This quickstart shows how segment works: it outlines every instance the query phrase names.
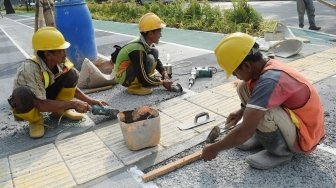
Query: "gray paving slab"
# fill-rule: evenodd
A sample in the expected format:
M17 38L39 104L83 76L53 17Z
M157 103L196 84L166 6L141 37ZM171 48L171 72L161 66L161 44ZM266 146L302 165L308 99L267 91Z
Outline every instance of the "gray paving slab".
M103 181L96 184L97 185L90 186L93 188L109 188L113 187L126 188L143 188L132 176L128 171L126 171Z

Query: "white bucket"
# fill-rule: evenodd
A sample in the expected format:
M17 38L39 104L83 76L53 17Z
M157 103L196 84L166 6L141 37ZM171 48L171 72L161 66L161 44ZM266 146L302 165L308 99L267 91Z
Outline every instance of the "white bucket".
M125 141L127 146L130 150L139 150L147 147L151 147L156 146L159 144L160 140L161 129L160 128L160 118L159 114L157 110L154 111L157 111L158 116L153 118L140 121L138 121L131 123L126 123L121 121L119 116L120 112L118 115L118 119L121 130ZM120 113L124 113L126 112L122 112ZM127 111L130 112L132 111Z

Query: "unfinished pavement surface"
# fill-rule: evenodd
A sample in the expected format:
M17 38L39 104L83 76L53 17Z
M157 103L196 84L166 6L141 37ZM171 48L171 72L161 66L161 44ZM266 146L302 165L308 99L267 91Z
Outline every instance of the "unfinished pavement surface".
M10 133L0 138L5 141L1 147L1 169L8 169L0 177L0 181L9 185L28 185L30 179L34 185L52 184L50 177L54 175L53 171L64 172L61 176L64 180L58 182L68 186L85 183L91 185L99 182L136 164L142 169L146 168L197 144L205 139L206 135L205 129L209 129L213 124L198 128L187 133L179 131L176 127L181 123L187 123L192 121L196 111L201 108L219 116L218 123L225 121L225 117L232 109L224 112L222 106L230 105L234 108L239 106L235 97L233 85L223 79L223 73L219 72L216 76L221 79L197 80L193 89L180 97L161 103L161 96L166 100L173 97L169 95L161 89L155 91L157 95L135 103L124 93L124 88L116 87L109 91L93 94L108 99L111 104L121 108L130 108L147 103L152 105L156 104L162 113L162 137L160 146L137 152L129 152L123 142L119 127L115 121L106 121L106 119L89 116L85 122L78 123L66 122L61 125L69 129L54 137L38 140L28 139L25 130L15 130L18 132L13 137ZM177 70L188 74L192 65L215 65L213 54L208 50L204 50L168 43L163 43L158 46L162 55L168 53L177 60L172 58L171 63L177 65L182 62L188 65ZM333 75L335 54L332 50L324 53L320 56L313 56L315 68L307 66L303 63L302 67L307 73L308 78L315 82ZM194 186L199 187L203 184L214 187L226 184L220 181L210 184L208 175L204 174L190 173L196 175L200 180L201 184L195 184L195 180L184 178L183 182L175 180L180 176L172 173L173 178L169 175L155 181L163 187L168 186L174 181L181 184L171 184L174 187ZM128 35L120 35L116 33L107 33L97 30L96 35L99 52L107 56L111 52L101 45L112 46L116 43L123 44L135 36ZM182 40L183 38L200 36L198 42L202 41L202 32L167 29L167 33L164 32L163 40L168 41L175 36L181 36L180 43L195 47L203 46L192 40ZM10 29L20 22L28 26L33 24L32 18L14 16L10 19L17 19L18 22L1 25L1 30L14 38L15 32L20 31L28 36L32 29L25 26L19 29ZM12 70L5 76L1 77L1 87L4 87L5 94L10 92L12 79L15 73L16 65L21 62L16 60L12 62L2 61L9 63L2 66L6 70ZM95 24L97 28L110 26L112 31L126 27L125 31L136 31L136 25L121 24L125 27L112 27L120 23L108 23L99 25L98 20ZM312 158L312 163L320 164L315 160L321 160L334 170L333 162L334 156L322 151L320 159ZM238 156L237 164L228 168L244 169L248 168L240 152L233 150L233 154ZM6 45L1 47L11 52L7 54L15 53L14 58L23 59L24 55L10 49L17 48L9 41L5 39ZM209 42L213 39L213 43L206 45L207 49L213 47L223 35L206 33ZM241 185L243 176L237 172L238 179L236 186L243 185L264 185L257 183L253 177ZM29 38L18 36L23 37L14 41L23 49L29 51L30 47L23 46L31 43ZM2 117L7 118L9 110L5 100L9 94L1 97ZM331 45L321 45L319 49L312 50L307 54L303 50L302 57L331 48ZM336 181L334 172L329 173L328 169L323 172L330 174L324 182L328 183ZM188 76L172 75L186 86ZM9 126L21 126L11 120L5 121L1 120ZM127 96L127 100L121 105L116 103L123 96ZM224 159L217 162L229 165L232 161L226 161ZM310 168L304 168L302 177L306 176ZM217 163L209 164L211 169L216 167ZM317 71L323 66L327 68L322 72ZM8 55L4 54L1 58L8 59ZM285 169L282 173L290 173L291 171ZM334 145L333 139L327 145ZM181 170L176 172L188 175ZM111 39L111 45L105 42ZM227 168L224 174L230 174ZM194 111L184 111L189 108ZM54 134L58 131L48 131ZM299 164L299 168L306 167ZM311 49L308 44L306 48ZM195 63L189 66L190 62ZM112 100L115 95L118 97ZM130 158L123 158L130 155ZM180 108L182 113L178 113ZM11 145L21 145L16 147ZM265 174L260 177L265 178ZM203 163L194 163L198 165ZM318 177L322 175L314 175Z

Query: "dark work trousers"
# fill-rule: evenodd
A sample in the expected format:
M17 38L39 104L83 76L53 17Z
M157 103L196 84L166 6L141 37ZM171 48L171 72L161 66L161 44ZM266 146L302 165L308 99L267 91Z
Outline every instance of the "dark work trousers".
M146 61L144 63L144 68L147 75L148 75L155 69L157 64L156 61L158 59L159 53L157 49L153 48L147 55L146 57ZM122 83L123 86L128 87L137 77L134 69L131 64L126 70L126 77L124 83Z
M17 113L26 113L28 112L36 106L36 97L34 93L26 86L20 86L13 90L13 92L8 101L10 105L16 112ZM74 88L77 84L79 76L78 72L76 69L72 68L72 69L58 77L53 84L46 88L46 98L49 99L53 100L55 99L62 88Z

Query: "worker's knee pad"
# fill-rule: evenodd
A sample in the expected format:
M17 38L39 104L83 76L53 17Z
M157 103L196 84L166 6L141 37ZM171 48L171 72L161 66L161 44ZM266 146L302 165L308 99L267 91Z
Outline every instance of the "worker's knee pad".
M33 109L35 105L34 102L36 98L35 94L27 87L25 86L21 86L15 89L14 89L12 94L8 100L8 102L13 109L18 113L26 113Z

